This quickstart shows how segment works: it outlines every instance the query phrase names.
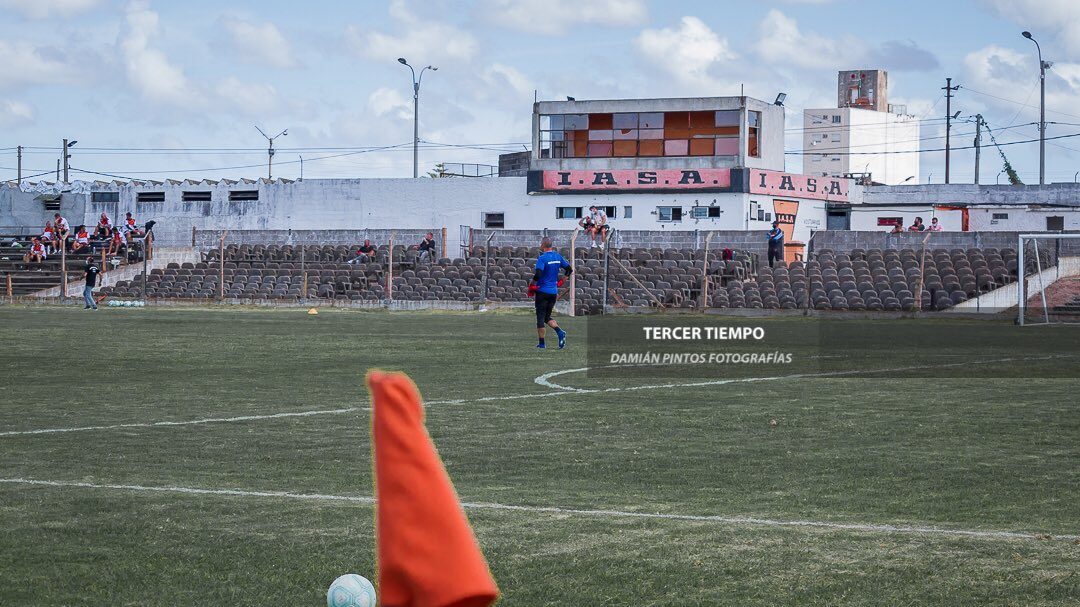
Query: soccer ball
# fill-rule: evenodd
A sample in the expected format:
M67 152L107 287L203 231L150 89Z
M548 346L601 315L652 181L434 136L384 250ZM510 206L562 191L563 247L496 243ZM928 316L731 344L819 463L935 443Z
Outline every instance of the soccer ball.
M327 607L376 607L376 595L374 587L368 579L356 574L345 574L334 580L327 591Z

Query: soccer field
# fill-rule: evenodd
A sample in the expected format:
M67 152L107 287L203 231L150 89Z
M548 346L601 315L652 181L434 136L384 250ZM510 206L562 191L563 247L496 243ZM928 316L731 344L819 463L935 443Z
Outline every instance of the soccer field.
M923 378L909 371L882 377L807 375L713 384L694 379L590 378L585 373L585 319L560 319L571 337L567 350L535 350L532 316L524 313L424 313L227 309L83 309L0 306L0 605L321 605L330 581L348 571L375 579L369 411L363 373L373 367L406 371L427 400L427 423L503 593L501 605L1076 605L1080 598L1080 377L1038 377L1041 361L1008 362L1017 377ZM871 333L884 325L931 326L941 320L846 321ZM891 372L887 358L851 357L852 369ZM1073 331L1076 327L1002 327L1002 331ZM803 319L779 319L762 324L800 323Z

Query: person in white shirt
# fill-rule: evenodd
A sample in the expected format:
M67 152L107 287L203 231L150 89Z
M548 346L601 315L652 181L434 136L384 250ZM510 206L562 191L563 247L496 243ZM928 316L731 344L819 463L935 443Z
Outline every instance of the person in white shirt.
M928 228L929 231L936 232L943 231L943 229L936 217L933 217L931 224Z
M590 217L594 234L594 243L596 234L600 237L600 248L605 247L607 234L610 228L607 222L607 216L603 209L596 205L590 206Z
M67 237L70 229L67 221L58 213L54 213L54 225L56 236L57 250L61 247L67 247Z

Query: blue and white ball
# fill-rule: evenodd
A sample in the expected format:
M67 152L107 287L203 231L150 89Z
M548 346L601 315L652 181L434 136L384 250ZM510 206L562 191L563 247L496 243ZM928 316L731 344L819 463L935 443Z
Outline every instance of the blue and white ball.
M376 595L374 587L368 579L356 574L346 574L339 577L332 582L327 593L327 607L376 607Z

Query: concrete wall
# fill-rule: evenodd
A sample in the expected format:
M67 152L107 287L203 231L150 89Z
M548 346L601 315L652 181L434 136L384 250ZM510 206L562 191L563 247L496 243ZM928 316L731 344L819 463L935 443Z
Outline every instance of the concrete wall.
M447 229L448 252L459 250L461 226L483 228L485 212L503 212L506 230L573 230L578 220L557 218L557 207L581 207L585 213L591 204L616 208L610 224L620 230L654 230L658 232L697 230L767 230L769 223L748 218L751 202L773 213L771 197L741 193L619 194L528 196L525 177L483 179L380 179L226 182L189 182L97 184L93 191L118 192L120 202L93 202L91 194L64 194L65 214L71 224L94 224L103 210L116 220L130 209L139 223L156 220L155 233L159 246L191 246L192 230L209 233L200 244L212 246L222 231L245 232L250 239L263 232L263 242L284 242L291 238L327 239L327 243L354 243L364 239L364 230L383 243L393 229L406 241L417 240L422 231ZM51 214L32 194L1 186L0 191L13 200L14 209L0 217L0 225L29 225L36 231ZM806 200L799 210L794 239L805 240L810 231L824 226L824 202ZM683 209L682 221L659 221L658 206L674 206ZM230 191L258 190L258 201L230 201ZM719 208L719 217L694 218L691 210L696 206ZM164 192L165 202L139 202L138 195L143 192ZM210 192L211 201L185 201L184 192Z
M811 241L811 250L831 249L841 251L862 248L897 249L904 248L921 249L927 233L917 233L891 234L875 231L821 231L814 234ZM1016 249L1019 232L943 232L933 233L926 245L929 249L976 248L1009 248ZM1044 241L1039 244L1065 254L1080 254L1080 239L1061 239L1053 241Z

